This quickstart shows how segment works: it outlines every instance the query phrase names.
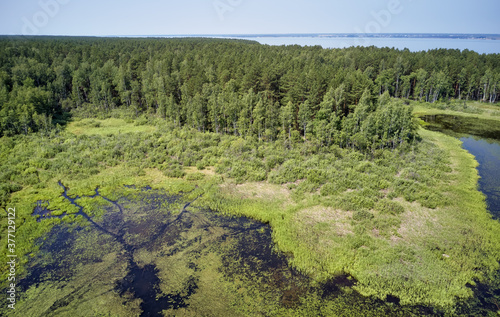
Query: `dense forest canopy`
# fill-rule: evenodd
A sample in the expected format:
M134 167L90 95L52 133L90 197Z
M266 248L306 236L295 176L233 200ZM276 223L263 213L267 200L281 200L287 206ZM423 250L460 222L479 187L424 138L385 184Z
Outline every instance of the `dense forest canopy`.
M159 116L180 126L187 125L199 130L253 137L265 140L314 138L321 144L337 144L342 147L367 148L396 146L413 138L415 128L411 121L411 109L403 102L408 99L431 102L450 98L495 102L499 100L500 80L500 59L498 54L480 55L472 51L446 50L442 49L415 53L386 48L362 47L343 49L324 49L320 47L280 46L261 45L253 41L209 39L144 39L39 37L35 38L2 37L0 41L0 135L10 135L46 129L67 119L70 112L89 117L108 116L116 108L135 118L143 113ZM398 103L389 97L401 98Z

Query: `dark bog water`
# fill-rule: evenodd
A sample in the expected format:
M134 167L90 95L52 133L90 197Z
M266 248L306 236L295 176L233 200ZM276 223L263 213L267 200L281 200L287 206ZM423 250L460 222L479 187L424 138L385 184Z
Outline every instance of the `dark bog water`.
M79 208L80 223L56 225L47 236L39 240L40 250L28 265L28 274L19 284L21 300L17 314L25 316L39 316L60 315L77 310L81 316L93 316L97 312L121 316L157 316L185 314L190 315L208 314L217 316L238 315L246 309L258 314L270 309L294 307L299 304L301 297L311 290L310 280L289 267L285 257L274 250L269 226L243 217L228 217L206 210L187 209L191 202L182 202L180 196L170 196L150 188L137 189L136 196L114 201L102 196L97 188L93 196L68 196L68 188L59 183L64 190L63 197ZM91 217L79 203L83 197L100 203L105 210L102 217ZM38 202L33 214L40 221L53 217L49 202Z
M146 188L128 188L136 191L133 195L128 194L115 201L102 196L97 188L93 196L71 196L61 182L64 192L62 196L78 208L79 221L57 225L45 236L37 241L39 249L26 266L28 273L18 284L19 301L13 316L254 316L413 316L436 315L431 307L401 307L395 297L384 301L363 297L353 290L355 280L346 276L339 276L322 283L315 283L289 266L286 256L275 250L269 226L243 217L228 217L211 211L194 208L180 196L171 197L163 192ZM41 222L51 217L50 203L40 202L33 213ZM97 204L101 216L94 216L87 211L90 202ZM80 206L85 199L87 208Z
M472 137L462 137L463 147L475 156L479 164L478 171L481 178L479 181L479 189L485 194L487 198L488 209L496 219L500 219L500 143Z
M478 169L480 177L479 184L479 188L486 196L486 200L489 210L495 219L500 219L500 123L497 121L446 115L434 115L421 117L424 121L430 124L427 128L435 131L439 131L459 138L463 143L463 148L467 150L476 157L479 164Z

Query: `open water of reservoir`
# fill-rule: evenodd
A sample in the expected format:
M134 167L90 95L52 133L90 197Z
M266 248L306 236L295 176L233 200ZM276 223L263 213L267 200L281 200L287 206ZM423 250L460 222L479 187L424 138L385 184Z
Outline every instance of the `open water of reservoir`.
M271 35L184 35L180 36L170 35L164 37L202 37L225 38L240 39L257 41L261 44L277 46L286 45L314 46L318 45L326 49L355 47L359 46L366 47L373 46L381 48L387 47L402 50L407 49L412 52L426 51L437 49L453 49L474 51L480 54L496 54L500 53L500 40L483 39L475 38L447 38L443 36L433 38L428 36L418 37L403 37L396 35L362 37L345 34L331 35L302 35L298 36L290 35Z

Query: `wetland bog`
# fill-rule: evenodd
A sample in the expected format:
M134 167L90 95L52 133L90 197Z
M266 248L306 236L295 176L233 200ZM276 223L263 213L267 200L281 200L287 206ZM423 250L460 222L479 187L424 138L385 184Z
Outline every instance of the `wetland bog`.
M44 181L11 194L20 211L20 235L38 237L34 240L21 240L20 248L27 251L20 262L19 316L67 315L76 313L129 316L194 315L309 315L318 312L325 316L410 316L483 313L496 312L495 297L480 296L478 282L488 283L498 265L497 225L488 219L483 196L476 190L477 174L473 157L462 149L458 140L437 132L422 130L419 146L405 152L385 150L373 157L361 155L355 151L333 147L326 152L315 153L309 143L299 143L293 150L271 143L254 143L237 138L158 126L155 132L120 133L106 129L116 122L97 119L93 122L84 121L80 125L98 126L81 135L69 133L43 138L37 136L18 138L14 144L3 138L4 150L17 153L21 164L36 166L36 174L26 174ZM267 181L250 181L255 170L269 175ZM68 174L68 161L81 162ZM147 161L136 155L138 150L147 152Z
M55 225L46 235L38 240L39 250L27 263L27 274L19 284L21 296L13 316L143 316L196 316L200 315L225 316L310 314L314 311L323 311L327 314L340 313L351 303L357 303L359 311L369 316L381 311L394 310L393 304L362 297L350 289L356 282L349 276L338 276L323 283L316 283L288 265L287 256L277 250L272 240L270 226L247 218L223 215L204 209L188 207L191 202L185 202L181 195L172 196L161 190L128 186L128 196L113 201L99 194L98 189L93 196L68 196L68 188L61 184L64 189L62 195L79 209L78 215L82 221ZM94 203L104 210L101 216L90 217L78 203L87 197L87 207ZM34 214L44 222L51 218L49 213ZM373 305L377 305L379 309L373 310Z

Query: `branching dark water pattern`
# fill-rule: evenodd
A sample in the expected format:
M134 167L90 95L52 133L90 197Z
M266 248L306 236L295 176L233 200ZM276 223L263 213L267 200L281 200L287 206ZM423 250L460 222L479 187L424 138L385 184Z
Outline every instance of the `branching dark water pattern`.
M148 242L137 245L132 245L125 240L126 231L121 230L117 233L94 221L77 202L80 198L95 198L100 197L114 206L119 210L117 216L118 223L123 223L124 209L118 202L101 195L98 188L95 189L95 194L90 196L77 196L73 198L68 195L68 188L59 180L59 184L63 189L62 197L78 208L76 215L84 217L92 227L113 238L125 251L124 257L127 261L129 274L115 286L120 296L127 292L142 300L141 307L143 312L140 316L162 316L161 311L172 308L186 307L185 300L197 290L196 281L192 280L187 284L188 293L183 296L176 294L167 294L159 297L159 288L160 280L157 275L158 271L154 265L147 265L140 267L134 260L134 252ZM45 251L50 249L51 253L60 254L62 250L71 246L71 232L62 228L56 228L57 233L55 240ZM54 263L46 267L37 266L32 269L30 274L20 286L24 289L28 289L31 285L40 283L42 273L62 268ZM154 241L173 225L181 220L193 200L186 203L179 214L171 221L164 224L152 235L150 240ZM39 201L32 215L39 216L38 221L54 217L63 218L67 213L57 216L51 214L51 210L44 206L47 202ZM60 307L64 301L59 301L50 308L54 310ZM176 201L179 197L163 197L171 203ZM144 187L143 191L151 190L151 187Z
M170 205L180 202L182 196L170 196L148 188L138 189L139 194L134 201L124 198L115 201L102 195L97 187L91 196L70 196L68 187L59 181L59 185L63 190L61 196L79 209L75 215L81 215L90 226L85 228L74 224L63 224L55 226L42 243L40 250L40 254L32 264L28 275L20 285L24 291L48 281L68 281L75 278L75 254L79 237L85 236L92 232L98 232L103 247L112 250L121 250L118 261L127 265L126 274L115 283L114 291L128 301L140 299L140 316L163 316L162 311L183 309L188 307L190 297L198 291L200 264L197 260L211 248L221 254L222 266L219 270L227 278L231 280L245 275L249 279L254 279L261 272L271 272L272 280L266 282L275 288L272 293L279 294L280 302L286 307L292 307L300 302L300 297L310 291L309 279L289 267L285 257L274 251L269 226L243 217L225 217L206 210L192 212L187 209L199 196L193 200L181 204L180 212L176 214L162 207L165 202ZM183 288L169 293L164 290L161 269L153 262L145 264L136 259L137 255L144 251L158 253L163 257L176 257L193 258L185 266L194 273L183 281ZM80 198L99 198L109 203L101 220L97 221L90 216L79 203ZM73 292L57 300L45 313L52 314L67 306L84 292L85 286L77 286ZM64 217L65 213L59 216L52 215L49 202L39 202L32 213L40 221L55 217ZM80 259L84 263L98 263L103 260L98 256L85 258ZM197 233L194 237L186 238L190 231ZM168 251L160 251L169 245ZM136 186L129 186L131 190Z

